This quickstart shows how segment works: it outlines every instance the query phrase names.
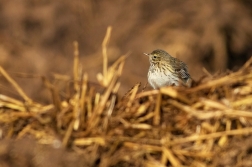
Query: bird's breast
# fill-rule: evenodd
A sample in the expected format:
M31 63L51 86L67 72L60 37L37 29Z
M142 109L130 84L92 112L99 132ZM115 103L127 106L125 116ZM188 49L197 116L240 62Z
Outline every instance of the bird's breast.
M161 69L157 69L150 67L148 74L148 81L151 86L155 89L165 86L176 85L176 86L179 85L179 78L174 75L169 71L167 70L168 71L164 71Z

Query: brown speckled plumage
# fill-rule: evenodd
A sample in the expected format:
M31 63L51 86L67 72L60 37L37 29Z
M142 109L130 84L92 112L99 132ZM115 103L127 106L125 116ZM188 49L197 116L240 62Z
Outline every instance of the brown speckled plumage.
M149 57L150 65L148 75L148 81L153 88L156 89L164 86L168 86L173 85L177 86L181 85L189 87L191 86L191 81L192 81L188 71L187 65L183 62L178 59L173 57L163 50L159 49L152 51L152 53L148 54L144 53Z

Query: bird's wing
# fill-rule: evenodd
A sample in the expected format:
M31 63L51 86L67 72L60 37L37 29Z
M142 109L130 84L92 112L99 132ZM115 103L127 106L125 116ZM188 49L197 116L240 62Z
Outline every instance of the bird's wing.
M175 72L177 73L180 78L186 81L189 77L190 79L190 76L188 72L188 70L186 64L181 61L180 61L174 65Z

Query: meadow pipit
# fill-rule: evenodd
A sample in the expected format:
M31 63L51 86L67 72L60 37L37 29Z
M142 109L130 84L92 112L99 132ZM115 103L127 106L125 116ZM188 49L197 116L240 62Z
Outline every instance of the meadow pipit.
M158 50L154 50L151 54L143 53L148 56L149 56L150 68L149 66L148 77L148 81L151 86L155 89L165 86L169 86L173 85L178 86L184 85L182 86L190 87L192 82L192 80L188 72L187 65L183 62L178 59L173 57L163 50L157 49Z

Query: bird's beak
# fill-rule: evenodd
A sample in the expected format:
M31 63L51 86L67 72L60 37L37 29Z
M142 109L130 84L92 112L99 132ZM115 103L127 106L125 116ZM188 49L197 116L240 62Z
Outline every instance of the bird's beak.
M147 53L142 53L144 54L148 56L150 55Z

